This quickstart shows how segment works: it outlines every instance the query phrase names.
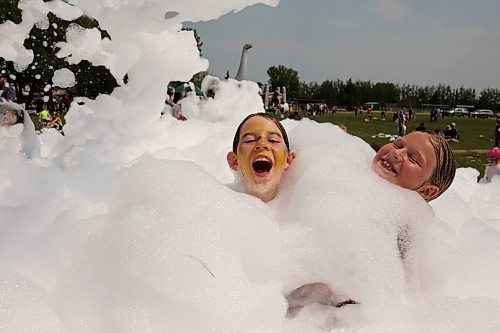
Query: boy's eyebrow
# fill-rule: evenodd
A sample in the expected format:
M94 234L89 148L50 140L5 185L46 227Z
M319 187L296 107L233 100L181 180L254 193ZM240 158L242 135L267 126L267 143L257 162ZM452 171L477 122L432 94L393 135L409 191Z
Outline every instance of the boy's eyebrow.
M241 135L241 139L242 139L248 136L256 136L257 134L253 132L246 132L248 133L244 133ZM280 132L271 132L267 135L276 135L280 137L281 139L282 137L282 136Z
M244 133L242 134L241 139L242 139L248 136L256 136L256 134L252 132L247 132L249 133Z
M282 136L280 132L271 132L268 134L272 135L276 135L282 138Z

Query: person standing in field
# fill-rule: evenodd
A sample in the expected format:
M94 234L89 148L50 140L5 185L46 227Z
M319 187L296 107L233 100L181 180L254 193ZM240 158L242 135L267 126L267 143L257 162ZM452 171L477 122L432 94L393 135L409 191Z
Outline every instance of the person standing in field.
M406 116L403 111L399 111L397 120L398 128L398 135L401 137L406 135Z
M492 149L491 149L489 153L489 156L491 161L491 165L488 165L485 170L484 181L485 183L489 183L491 182L493 177L496 176L500 176L500 148L496 147Z
M500 113L497 113L496 118L495 136L495 147L500 147L499 145L500 141Z

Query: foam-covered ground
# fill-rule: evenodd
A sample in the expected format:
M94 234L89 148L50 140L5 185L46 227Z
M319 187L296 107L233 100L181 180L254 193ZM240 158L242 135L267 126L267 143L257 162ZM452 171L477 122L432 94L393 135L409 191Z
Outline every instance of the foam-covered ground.
M35 23L42 25L49 9L66 18L85 12L95 17L114 39L100 43L91 33L74 27L64 52L109 66L118 77L129 72L130 83L83 105L73 104L66 118L65 137L50 129L35 137L31 125L0 128L0 270L2 275L0 314L1 331L73 332L192 331L292 332L336 330L346 332L500 332L500 178L489 184L477 184L477 170L460 168L451 189L429 206L414 193L394 186L377 177L369 168L374 153L366 143L330 124L319 124L308 120L283 122L298 157L285 177L279 197L268 204L227 187L235 177L226 165L225 154L230 150L236 125L249 113L263 111L257 85L252 82L222 81L215 99L200 103L192 96L181 101L188 121L182 122L167 116L160 118L166 85L172 80L188 80L193 73L207 68L207 61L199 58L192 33L178 31L183 20L209 19L254 3L250 1L207 1L194 6L195 1L101 2L84 0L71 2L81 9L69 8L62 2L23 1L23 23L19 26L3 24L0 31L21 34ZM340 308L315 305L305 308L295 319L284 318L288 306L282 294L302 284L319 281L331 283L337 290L361 303ZM411 267L404 269L395 242L398 225L410 222L420 233ZM20 50L10 57L21 64L29 52ZM56 81L71 82L71 74L61 70ZM181 13L167 23L162 20L167 10ZM77 55L82 43L90 48L89 53ZM138 23L133 26L122 24L133 17Z

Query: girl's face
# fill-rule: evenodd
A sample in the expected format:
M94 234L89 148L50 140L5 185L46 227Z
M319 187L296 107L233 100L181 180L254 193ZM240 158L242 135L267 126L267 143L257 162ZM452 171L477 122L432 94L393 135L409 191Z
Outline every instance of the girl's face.
M257 196L266 202L272 199L277 193L277 189L284 173L289 167L295 156L293 152L288 152L282 135L279 129L273 121L259 116L255 116L247 120L241 128L239 142L236 154L233 152L229 152L227 158L229 166L236 171L240 171L244 179L247 193Z
M396 185L409 189L418 191L427 201L433 198L427 198L420 192L424 186L435 186L430 184L430 178L437 165L436 156L432 144L423 132L413 132L405 136L397 139L392 143L384 145L377 153L372 162L372 168L378 175Z

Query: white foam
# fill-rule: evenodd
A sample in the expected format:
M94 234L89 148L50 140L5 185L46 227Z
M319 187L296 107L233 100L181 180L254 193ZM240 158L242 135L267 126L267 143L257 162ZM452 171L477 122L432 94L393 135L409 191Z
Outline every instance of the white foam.
M8 28L19 33L34 23L44 25L48 6L67 19L81 12L95 16L113 40L95 41L96 31L71 27L62 54L107 65L120 81L127 72L130 82L95 100L79 98L84 104L73 103L66 117L65 137L50 129L35 137L32 123L0 130L0 265L3 277L0 322L4 331L85 332L135 331L323 331L327 329L382 332L463 331L499 332L500 321L498 317L500 288L500 235L499 178L488 184L477 184L475 170L460 169L449 191L431 204L434 211L415 193L392 185L379 178L368 168L374 153L366 143L330 124L320 124L308 120L283 122L298 157L285 177L279 196L268 204L227 187L234 177L224 161L239 122L249 113L264 111L256 83L247 81L221 80L215 98L200 102L194 94L180 102L188 121L178 121L168 115L161 117L167 84L174 80L188 80L195 72L206 69L209 62L200 58L192 32L179 31L182 20L211 19L257 1L72 1L76 8L59 2L23 2L23 24ZM336 290L362 303L338 309L319 305L307 308L295 319L285 319L287 304L282 294L302 284L319 281L330 283ZM395 241L400 224L410 223L418 238L405 271ZM72 75L62 73L62 80L54 76L53 85L62 84ZM181 14L165 22L163 18L167 11L177 11ZM23 40L22 33L8 43ZM261 1L274 6L278 1Z
M70 70L66 68L55 70L52 80L53 85L58 87L65 88L71 87L75 85L76 83L76 79L74 73Z

